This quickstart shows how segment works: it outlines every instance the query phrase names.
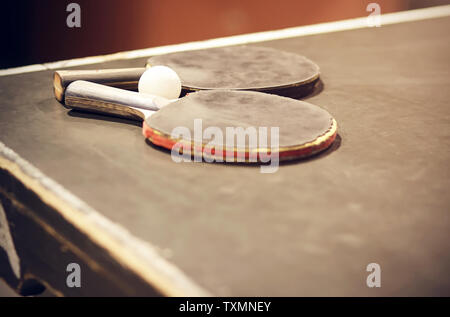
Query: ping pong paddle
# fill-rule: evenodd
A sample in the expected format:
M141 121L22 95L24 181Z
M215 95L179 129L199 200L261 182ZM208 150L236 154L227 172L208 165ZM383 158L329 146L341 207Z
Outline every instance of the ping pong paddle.
M201 90L223 89L230 90L248 90L266 92L288 97L299 98L311 93L320 75L319 67L304 56L267 47L249 46L232 46L200 50L178 52L150 57L147 62L146 67L161 65L167 66L173 69L181 79L183 91L182 96L189 92ZM139 78L147 68L128 68L124 69L84 70L73 70L55 71L54 76L54 92L57 99L63 101L66 87L72 82L78 80L83 80L131 90L137 90Z
M237 162L265 162L264 155L276 153L280 161L306 157L328 148L336 138L337 123L327 111L309 103L275 95L249 91L219 90L205 90L192 93L182 98L170 101L164 98L147 95L84 81L75 81L66 88L65 103L70 108L118 116L143 121L143 135L154 144L170 150L182 144L193 157L202 157L206 160L214 159ZM258 145L252 148L248 144L231 145L226 138L227 128L254 128L258 135ZM202 132L212 127L223 131L223 136L212 139L204 138L203 132L198 137L195 122L201 118ZM278 128L278 147L260 142L264 136L260 128L266 127L266 140L272 140L275 135L271 128ZM189 137L174 135L173 131L181 127L188 131Z

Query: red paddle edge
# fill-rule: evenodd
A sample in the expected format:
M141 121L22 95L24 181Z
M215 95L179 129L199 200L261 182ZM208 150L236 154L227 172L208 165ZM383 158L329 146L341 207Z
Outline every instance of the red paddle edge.
M324 134L313 141L304 145L285 148L279 150L279 161L287 160L311 156L326 149L333 143L336 138L337 132L337 125L335 120L333 119L330 129ZM142 132L144 137L148 139L154 144L170 150L179 142L183 140L174 140L159 131L148 126L144 119L143 123ZM263 161L260 156L264 155L265 157L270 156L271 152L257 152L239 151L234 148L235 161L244 159L246 161ZM191 146L191 152L193 148L193 153L202 153L202 156L208 156L210 152L212 156L217 158L222 157L223 161L227 156L227 152L224 148L220 153L216 153L216 149L205 146L203 143L201 147L194 148L194 143Z

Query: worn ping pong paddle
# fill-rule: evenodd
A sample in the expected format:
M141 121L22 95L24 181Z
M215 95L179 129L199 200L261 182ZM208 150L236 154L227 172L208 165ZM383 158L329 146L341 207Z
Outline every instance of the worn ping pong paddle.
M202 157L206 160L214 159L237 162L265 162L265 155L276 153L280 161L306 157L328 148L336 138L337 123L327 111L312 104L290 98L250 91L216 90L206 90L192 93L182 98L171 101L160 97L155 97L84 81L75 81L68 86L65 95L65 104L71 108L118 116L136 120L143 120L143 135L154 144L170 150L179 145L194 157ZM250 142L239 143L229 142L227 129L255 129L258 142L256 147L250 147ZM223 135L205 137L207 129L222 130ZM186 129L188 137L173 133L180 128ZM197 132L199 118L201 121L201 133ZM277 147L271 142L278 136ZM267 128L265 134L258 128ZM261 142L265 136L267 143ZM273 128L277 128L274 133Z
M312 92L320 74L319 67L313 62L301 55L266 47L250 46L233 46L180 52L150 57L147 62L146 67L161 65L170 67L180 76L183 90L182 95L199 90L223 89L232 90L250 90L270 93L295 98L300 98ZM66 87L72 82L78 80L84 80L124 89L137 90L139 78L147 68L128 68L124 69L84 70L73 70L55 71L54 76L54 92L57 99L63 101Z

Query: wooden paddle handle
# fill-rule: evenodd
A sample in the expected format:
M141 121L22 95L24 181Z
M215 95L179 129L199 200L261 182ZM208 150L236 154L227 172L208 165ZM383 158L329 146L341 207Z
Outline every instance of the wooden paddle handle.
M145 68L125 68L123 69L114 69L92 70L65 70L55 71L53 81L54 95L58 101L63 102L64 98L64 94L67 87L69 85L73 82L79 80L83 80L119 88L137 91L139 79L145 70Z
M85 81L78 80L73 82L67 86L65 93L64 101L67 106L74 109L85 111L112 115L137 120L141 120L171 102L162 97L144 94Z

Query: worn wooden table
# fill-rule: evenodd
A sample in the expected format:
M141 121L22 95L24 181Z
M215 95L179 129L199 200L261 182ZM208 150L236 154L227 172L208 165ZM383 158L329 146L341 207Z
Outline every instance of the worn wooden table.
M275 174L261 174L259 168L242 165L173 162L168 154L144 142L139 126L124 120L66 110L52 95L52 69L0 76L0 274L11 286L24 294L37 293L43 286L57 295L267 295L271 296L334 295L450 295L450 195L450 58L450 17L436 17L381 26L282 38L253 44L303 54L321 66L321 86L307 100L328 110L339 123L339 138L331 149L313 159L282 165ZM77 66L82 69L143 66L147 57ZM368 288L366 266L373 262L381 266L381 288ZM81 271L81 287L67 287L67 268L69 263L78 263Z

